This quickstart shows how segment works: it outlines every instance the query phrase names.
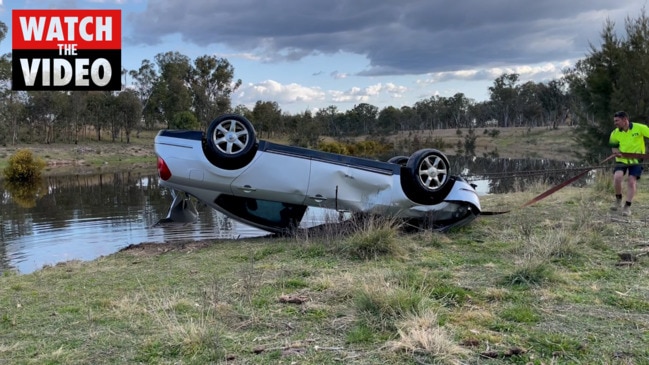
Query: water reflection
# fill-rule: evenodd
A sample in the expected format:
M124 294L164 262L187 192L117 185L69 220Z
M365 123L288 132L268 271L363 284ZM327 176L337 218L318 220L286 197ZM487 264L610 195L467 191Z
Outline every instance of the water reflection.
M44 180L41 178L35 181L26 182L6 181L4 185L15 203L21 207L26 208L31 208L36 205L36 201L42 194L45 189Z
M22 273L31 272L45 265L73 259L88 260L112 253L128 245L146 242L168 242L220 238L233 238L257 236L267 233L238 223L202 205L198 205L199 221L188 226L174 225L159 227L151 227L161 218L165 217L171 201L169 190L159 187L156 172L125 172L88 175L56 176L46 177L37 190L38 194L30 195L12 186L0 181L0 240L0 272L12 267Z
M523 191L532 185L542 183L552 186L557 185L581 173L586 166L576 163L545 159L522 159L506 158L466 157L456 156L451 159L451 170L459 173L469 181L478 185L477 191L482 194L498 194L516 191ZM587 180L583 179L573 183L577 186L583 186Z

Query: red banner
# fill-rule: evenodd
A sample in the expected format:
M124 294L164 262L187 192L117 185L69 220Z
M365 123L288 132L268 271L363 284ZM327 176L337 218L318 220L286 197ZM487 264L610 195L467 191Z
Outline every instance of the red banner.
M121 10L75 10L12 10L12 90L121 90Z
M34 49L42 50L47 49L58 49L61 44L76 45L76 50L103 49L121 49L121 10L12 10L12 48L21 50Z

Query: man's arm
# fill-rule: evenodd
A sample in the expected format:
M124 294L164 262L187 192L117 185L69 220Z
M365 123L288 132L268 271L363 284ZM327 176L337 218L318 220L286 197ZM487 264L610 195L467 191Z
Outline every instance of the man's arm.
M616 155L616 157L620 157L621 152L619 149L619 142L615 136L615 131L613 131L610 136L609 139L609 147L611 147L612 154Z

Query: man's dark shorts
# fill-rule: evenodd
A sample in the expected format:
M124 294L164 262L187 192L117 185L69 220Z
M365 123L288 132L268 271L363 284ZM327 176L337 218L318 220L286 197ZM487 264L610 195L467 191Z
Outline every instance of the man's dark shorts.
M615 173L617 171L623 171L626 175L627 171L630 176L634 176L637 178L635 179L640 179L643 170L643 166L638 164L633 165L621 164L617 163L619 164L615 164L613 172Z

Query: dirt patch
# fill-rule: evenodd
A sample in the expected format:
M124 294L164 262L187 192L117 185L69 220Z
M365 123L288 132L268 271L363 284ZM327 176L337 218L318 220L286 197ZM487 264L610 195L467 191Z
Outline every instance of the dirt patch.
M190 252L202 249L211 245L211 241L189 241L185 242L161 243L148 242L137 244L131 244L118 251L121 253L126 253L136 257L150 257L164 254L170 252Z

